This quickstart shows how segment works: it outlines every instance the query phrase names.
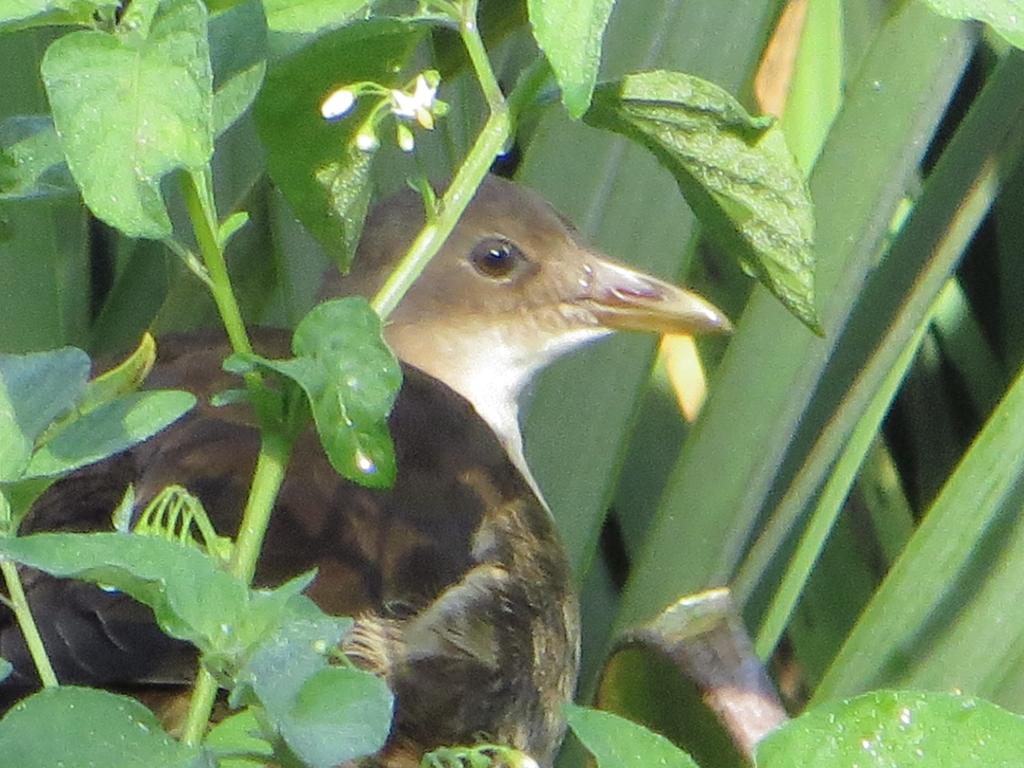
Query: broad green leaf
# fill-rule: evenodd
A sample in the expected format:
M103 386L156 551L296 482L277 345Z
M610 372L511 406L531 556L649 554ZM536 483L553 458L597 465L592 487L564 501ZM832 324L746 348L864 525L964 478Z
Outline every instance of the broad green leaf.
M0 720L0 752L6 765L22 768L59 768L63 766L103 766L107 768L215 768L213 757L204 750L180 743L165 732L154 714L133 698L95 689L71 687L59 687L43 690L19 703Z
M72 408L85 391L90 362L85 352L72 346L58 350L22 355L0 355L0 481L13 481L21 476L28 464L36 440L51 422Z
M50 118L45 116L14 116L0 123L0 201L45 197L67 197L78 193L66 165L64 155Z
M244 699L249 689L271 714L285 714L294 703L295 697L305 681L329 664L325 653L337 645L346 631L352 627L352 619L344 617L332 617L322 613L314 605L307 614L285 624L257 648L235 677L239 687L232 696L237 700Z
M291 346L296 357L290 360L270 360L254 355L236 356L235 360L267 368L296 382L306 394L322 444L333 467L343 476L370 487L389 487L394 481L396 470L393 444L387 429L387 419L401 383L401 370L393 354L382 339L380 320L364 298L353 297L321 303L298 324Z
M562 92L562 100L569 114L578 120L589 108L601 60L602 38L615 0L528 0L528 12L534 36L552 67Z
M95 12L99 9L111 10L117 6L117 2L91 2L87 0L0 0L0 31L7 27L17 28L28 26L58 24L84 24L89 22Z
M273 756L273 748L268 742L258 736L262 731L260 724L251 708L246 708L222 720L211 727L203 742L204 746L218 757L218 768L264 768L268 759ZM245 754L247 757L226 757L234 754Z
M238 120L254 101L262 83L266 68L267 44L267 24L262 3L257 0L245 0L211 16L209 26L209 45L214 88L212 109L214 135L218 136Z
M908 691L877 691L852 699L812 709L766 737L756 750L756 766L763 768L891 768L898 766L926 766L930 768L1013 768L1020 765L1024 747L1024 719L983 700L942 693L924 693Z
M664 768L699 768L692 758L662 736L612 713L569 704L565 708L570 729L596 759L598 768L647 768L652 765Z
M364 670L336 666L323 669L308 679L299 691L283 729L283 734L290 747L310 765L316 768L328 768L378 751L384 744L390 731L394 697L384 680Z
M343 270L347 270L359 239L369 202L368 175L374 155L354 147L354 138L373 104L372 97L364 98L348 116L330 123L321 116L320 105L331 92L345 85L367 80L397 86L405 84L399 73L411 51L423 33L424 27L391 20L375 20L353 24L319 39L315 43L272 67L256 102L255 119L266 150L268 170L301 221ZM393 124L386 122L382 130L393 132Z
M55 431L33 455L24 474L24 478L43 477L58 475L101 460L124 450L143 441L181 417L195 405L195 396L188 392L168 390L143 392L124 396L99 406Z
M200 0L174 0L161 6L144 38L142 32L127 28L114 35L98 31L76 31L57 40L48 49L40 66L57 129L72 173L88 206L98 217L132 237L162 238L171 235L171 223L160 193L160 179L175 168L202 168L212 155L212 78L207 39L207 15Z
M258 649L237 676L243 695L248 688L264 707L281 736L304 764L318 768L328 768L377 751L382 747L390 730L393 698L385 682L374 674L351 668L329 666L326 652L337 645L352 623L350 619L329 617L315 609L310 615L288 623Z
M770 118L751 117L732 96L711 83L683 73L655 71L626 76L620 81L600 85L595 91L593 104L584 117L586 123L620 133L648 148L675 177L683 193L712 238L716 239L811 329L819 330L814 291L815 259L813 248L814 219L810 197L801 173L785 144L781 131Z
M0 555L59 577L72 577L122 591L151 608L161 628L172 637L190 642L212 659L235 659L273 632L294 610L292 602L313 576L300 577L272 591L250 590L245 583L223 570L217 561L194 548L160 538L116 533L43 533L0 541Z
M355 18L368 12L370 4L367 0L266 0L265 5L268 26L273 33L301 34L306 35L320 33L341 27Z
M924 0L934 11L949 18L978 20L988 24L1015 46L1024 48L1024 0Z

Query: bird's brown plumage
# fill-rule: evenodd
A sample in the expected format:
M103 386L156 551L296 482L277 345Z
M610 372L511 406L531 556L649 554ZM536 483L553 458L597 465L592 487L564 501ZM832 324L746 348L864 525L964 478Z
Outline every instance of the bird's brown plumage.
M344 481L331 469L312 431L300 438L279 497L255 578L262 584L276 584L315 567L319 573L308 594L328 611L359 618L342 646L352 659L387 678L398 698L392 738L377 761L388 768L416 765L423 751L439 745L490 740L524 750L543 765L550 765L564 729L560 707L572 694L578 666L578 612L567 563L552 521L521 456L516 398L529 377L555 356L618 328L653 330L725 330L729 322L700 298L599 256L537 195L506 181L488 178L444 247L389 320L384 333L404 362L405 381L390 419L399 463L395 488L372 491ZM163 339L148 386L189 389L200 396L197 410L150 441L57 484L42 498L21 530L95 530L109 527L110 515L130 482L135 485L139 507L170 482L184 484L203 501L221 535L236 533L259 440L245 407L212 408L207 398L238 383L220 370L228 347L213 334L189 334ZM181 685L193 675L195 657L188 647L160 635L148 610L124 596L27 572L29 597L61 681L134 689ZM339 291L372 293L406 248L423 218L421 205L408 192L381 206L369 220L353 274ZM18 695L35 677L16 626L0 606L0 655L15 663L15 675L0 686L0 698ZM288 334L264 330L253 335L258 350L270 357L288 356Z
M417 764L423 749L486 738L523 749L546 765L561 736L560 704L572 694L577 664L578 618L568 568L548 512L507 456L498 439L461 396L416 369L405 366L405 382L390 419L398 460L398 481L389 491L373 491L342 480L330 466L311 431L300 439L271 524L256 578L259 584L273 585L315 567L320 574L307 593L326 611L359 618L342 647L357 662L385 677L398 695L395 731L384 760L387 765ZM110 514L129 482L135 483L139 509L168 483L184 481L203 501L220 533L234 535L259 442L243 407L212 408L205 397L238 383L218 370L229 349L205 334L166 338L150 386L190 388L201 397L198 409L155 439L115 459L77 473L46 492L22 531L109 529ZM186 684L194 672L195 658L187 646L161 637L147 607L80 582L60 581L35 573L26 579L29 596L61 682L124 688ZM19 673L6 686L10 693L34 676L19 634L13 625L0 629L0 655L12 661ZM260 333L255 340L265 354L283 356L288 345L285 334Z

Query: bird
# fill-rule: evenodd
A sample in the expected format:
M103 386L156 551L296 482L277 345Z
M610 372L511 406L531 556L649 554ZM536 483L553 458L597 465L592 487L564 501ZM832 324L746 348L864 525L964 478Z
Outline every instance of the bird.
M562 354L619 330L693 334L728 332L727 317L702 297L606 257L588 246L572 224L533 190L496 176L486 177L441 249L388 318L383 334L401 362L404 381L389 420L399 470L393 488L375 491L344 480L332 469L311 430L297 441L257 568L256 585L275 585L316 567L318 575L306 592L326 612L357 618L341 648L357 665L383 676L396 695L391 737L380 753L361 765L402 768L418 765L425 752L444 745L489 741L523 751L543 767L551 765L565 730L562 705L573 696L579 663L579 610L569 565L549 509L526 462L520 428L520 396L538 372ZM129 483L134 485L138 509L169 483L182 484L200 499L221 535L235 535L260 439L245 405L212 407L210 396L238 384L221 366L230 349L216 332L189 332L164 336L147 387L189 389L199 397L197 409L149 441L58 482L36 503L21 532L102 530ZM161 635L147 609L119 593L27 571L25 588L59 678L63 683L89 684L144 694L189 684L196 658L184 644ZM371 210L350 273L327 277L322 296L375 295L425 220L423 199L410 188ZM14 673L0 688L8 703L38 684L19 631L0 605L0 655L13 663ZM254 329L253 344L265 357L287 356L290 336L283 330Z

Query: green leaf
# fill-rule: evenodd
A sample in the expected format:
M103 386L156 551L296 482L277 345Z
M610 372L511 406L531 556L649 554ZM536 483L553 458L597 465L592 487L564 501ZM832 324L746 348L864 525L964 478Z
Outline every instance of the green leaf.
M963 20L968 19L981 21L988 24L1018 48L1024 48L1024 0L924 0L936 13L950 18Z
M383 745L390 730L393 698L385 682L373 674L352 668L329 666L326 652L337 645L352 623L351 619L328 617L313 606L309 615L285 625L256 651L237 677L242 687L235 693L244 695L249 689L260 702L291 750L307 765L326 768L378 751Z
M284 625L257 648L236 676L239 687L233 695L236 700L244 698L249 690L273 714L287 713L304 682L327 665L326 651L339 643L344 633L350 629L353 623L351 618L326 616L313 605L309 613Z
M601 59L602 39L615 0L528 0L528 11L535 38L551 65L562 92L562 100L570 115L578 120L589 108Z
M175 168L202 168L212 156L212 77L206 33L206 12L199 0L172 0L159 8L147 35L127 28L114 35L96 31L75 31L55 41L46 51L41 68L56 127L71 171L89 208L100 218L131 237L163 238L171 234L171 223L160 193L160 179Z
M156 344L152 336L147 332L142 335L138 347L122 362L93 379L89 382L83 395L77 404L76 410L83 414L116 398L136 391L148 375L156 359Z
M692 758L665 738L637 724L611 713L568 704L565 709L569 726L575 735L595 757L599 768L647 768L651 766L660 766L664 768L699 768Z
M819 331L814 292L813 212L809 194L801 172L787 149L781 131L770 118L751 117L731 95L709 82L678 72L655 71L626 76L620 81L600 85L595 91L593 104L584 117L586 123L622 134L649 149L674 176L688 202L712 236L762 282L808 327Z
M168 390L143 392L125 396L99 406L55 431L33 455L24 474L24 478L47 477L65 473L111 456L143 441L181 417L195 405L195 396L188 392Z
M258 736L262 729L252 709L247 708L216 723L209 731L203 742L206 747L218 756L218 768L263 768L273 755L273 748L268 742ZM245 753L246 757L229 757Z
M757 768L802 768L858 766L868 768L921 765L930 768L961 768L965 766L1008 768L1019 766L1024 748L1024 719L985 701L943 693L924 693L905 691L877 691L852 699L813 709L767 736L756 751Z
M383 747L390 731L394 697L384 680L366 671L347 667L328 667L311 676L299 691L283 731L289 746L308 764L317 768L328 768L376 752Z
M0 722L0 750L5 764L22 768L56 768L62 766L103 766L111 768L214 768L214 759L204 750L182 744L165 733L155 715L133 698L100 690L71 687L58 687L40 691L12 708Z
M309 575L293 580L275 590L250 590L245 583L223 570L216 560L194 548L160 538L116 533L43 533L0 541L0 555L58 577L72 577L122 591L150 607L163 631L172 637L190 642L205 654L216 659L235 660L278 628L293 613L296 596L313 578Z
M227 10L210 16L209 37L210 56L214 82L213 105L213 132L217 137L238 120L254 101L263 81L266 69L267 43L267 24L262 3L257 0L248 0L230 6Z
M81 350L71 346L62 349L23 355L0 355L0 481L12 481L20 478L28 464L36 439L52 421L72 408L85 390L90 366L89 357Z
M1019 516L1022 474L1024 470L1024 434L1019 425L1024 422L1024 372L1020 373L941 491L911 539L860 616L815 694L819 700L850 693L906 671L918 646L932 647L927 628L954 606L959 611L1000 581L997 572L1009 564L990 553L986 539L1002 550L1015 542L1005 525ZM941 639L957 634L956 622L948 622L941 630ZM985 666L981 657L974 664Z
M896 363L887 367L885 376L851 432L811 513L784 574L778 581L778 585L757 634L756 653L762 659L771 657L802 595L806 595L807 583L830 537L836 536L834 528L863 463L877 436L882 423L919 349L923 338L935 314L930 311L927 318L920 323L913 337L901 351Z
M50 118L46 116L12 116L0 124L0 201L32 198L77 196L78 191L68 171L60 144Z
M401 369L394 355L383 341L380 320L363 297L352 297L323 303L314 308L298 325L291 345L296 357L290 360L270 360L253 355L234 357L271 370L296 382L307 395L322 444L333 467L345 477L370 487L389 487L394 481L396 469L393 445L387 429L387 419L401 383Z
M374 155L355 148L354 137L368 113L372 99L364 99L349 116L331 123L322 118L319 106L330 93L344 85L361 81L374 81L397 87L403 84L399 73L425 27L392 20L374 20L355 24L320 38L317 42L271 68L255 105L255 116L260 136L267 151L267 168L298 217L343 270L347 270L362 230L369 202L368 175Z
M346 24L358 16L366 13L370 5L369 0L266 0L264 4L266 10L268 26L274 34L291 34L312 35L338 28Z
M59 24L81 24L88 23L98 9L111 10L117 6L117 2L90 2L86 0L0 0L0 31L7 27L18 28L29 26Z

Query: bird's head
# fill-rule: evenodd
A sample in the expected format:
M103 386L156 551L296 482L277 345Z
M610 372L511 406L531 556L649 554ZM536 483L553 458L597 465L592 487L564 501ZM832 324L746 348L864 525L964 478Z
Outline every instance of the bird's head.
M472 402L508 444L519 443L517 397L532 377L551 360L588 342L619 330L690 334L729 331L728 318L700 296L609 259L588 247L574 228L534 191L497 177L488 177L468 206L456 228L386 322L385 336L400 358L444 382ZM409 189L378 206L369 216L351 273L329 285L326 293L374 295L408 248L424 221L423 203L418 194Z

